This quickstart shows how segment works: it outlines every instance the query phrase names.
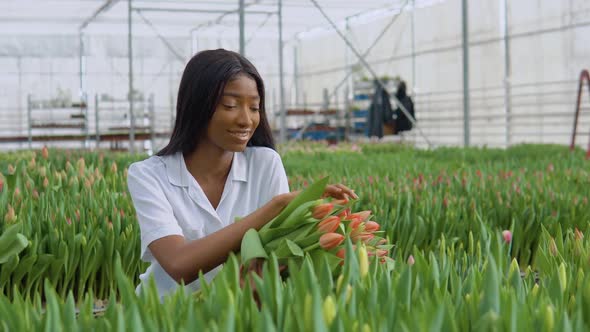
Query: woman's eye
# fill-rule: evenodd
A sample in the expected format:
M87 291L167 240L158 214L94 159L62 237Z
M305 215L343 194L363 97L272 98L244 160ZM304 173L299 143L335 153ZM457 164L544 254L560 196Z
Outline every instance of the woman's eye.
M257 111L256 112L260 110L259 107L253 107L249 108L253 111Z
M224 104L224 107L232 109L236 107L235 105L228 105Z

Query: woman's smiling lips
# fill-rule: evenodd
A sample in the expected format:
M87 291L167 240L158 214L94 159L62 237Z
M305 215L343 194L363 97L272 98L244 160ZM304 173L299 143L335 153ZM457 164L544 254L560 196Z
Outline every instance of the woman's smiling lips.
M228 131L231 135L238 139L243 141L247 141L249 138L251 131L247 130L243 130L241 131Z

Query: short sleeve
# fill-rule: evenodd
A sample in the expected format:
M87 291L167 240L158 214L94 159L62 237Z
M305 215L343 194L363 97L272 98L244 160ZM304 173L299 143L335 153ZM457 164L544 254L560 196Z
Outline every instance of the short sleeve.
M140 255L141 259L147 262L151 262L153 257L148 247L150 243L165 236L174 235L179 235L183 236L183 232L176 219L173 212L172 207L165 194L162 187L158 182L155 172L149 168L132 164L128 170L128 187L136 212L140 229L141 237L141 251Z
M264 198L260 205L261 206L265 204L269 201L274 197L281 194L288 193L289 191L288 179L281 158L277 152L273 153L272 164L270 172L269 184L267 188L266 195L263 195Z

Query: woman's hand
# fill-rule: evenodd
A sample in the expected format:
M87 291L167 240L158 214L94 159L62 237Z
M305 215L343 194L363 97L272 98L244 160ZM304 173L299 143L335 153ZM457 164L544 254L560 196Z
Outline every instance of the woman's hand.
M325 188L321 198L330 197L337 199L347 199L349 198L358 199L358 197L354 191L346 186L342 184L328 184ZM279 205L281 209L287 206L302 190L295 191L275 196L274 201Z
M347 199L349 198L358 199L358 197L353 190L342 184L331 184L327 185L322 196L323 197L331 197L337 199Z

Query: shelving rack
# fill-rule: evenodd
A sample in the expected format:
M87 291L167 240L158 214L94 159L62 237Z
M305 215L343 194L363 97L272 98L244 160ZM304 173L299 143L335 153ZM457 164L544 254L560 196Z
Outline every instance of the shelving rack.
M28 138L29 148L32 148L33 141L62 141L81 140L82 147L86 147L89 134L88 127L88 108L84 97L80 102L73 102L63 99L35 99L30 93L27 97L27 116Z
M134 113L134 124L132 126L129 111L129 100L126 98L118 99L104 94L99 97L98 93L95 97L95 133L94 137L96 148L100 148L100 141L110 141L110 149L118 150L124 149L123 142L127 142L131 143L132 128L133 128L133 141L141 141L145 150L152 150L155 136L155 114L154 97L151 93L147 99L142 95L133 95Z

